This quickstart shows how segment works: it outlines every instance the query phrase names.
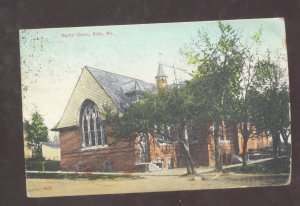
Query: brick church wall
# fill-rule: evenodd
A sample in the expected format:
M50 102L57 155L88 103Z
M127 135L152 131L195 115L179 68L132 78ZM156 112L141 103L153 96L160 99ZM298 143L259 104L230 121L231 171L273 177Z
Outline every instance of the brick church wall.
M220 135L219 145L220 151L220 159L222 160L222 164L225 165L230 164L232 159L235 155L234 150L234 146L232 141L232 137L233 133L227 129L226 128L224 121L222 121L220 125L219 135ZM210 126L208 132L208 153L209 159L208 157L209 164L207 165L211 166L215 166L215 146L213 134L213 126Z
M247 152L255 151L259 151L264 152L271 147L272 147L272 143L271 138L269 138L266 136L259 136L257 135L250 138L249 139L247 143ZM240 154L242 154L243 150L242 145L243 147L243 139L241 134L240 132L238 136L239 138L239 146Z
M61 165L62 170L67 171L104 171L104 165L105 161L112 161L112 171L136 171L136 164L138 156L137 143L133 142L130 143L126 140L113 143L114 139L112 137L108 137L108 147L93 149L82 149L81 131L77 128L60 130ZM199 135L198 139L189 143L189 150L195 166L214 166L214 145L212 127L210 127L208 131L204 128L200 129ZM182 150L179 145L169 144L159 144L155 139L154 135L149 135L150 162L154 163L161 159L163 168L168 168L168 158L172 158L174 167L185 167L186 162ZM230 164L230 160L235 156L231 139L230 134L224 133L224 137L221 138L226 141L220 144L220 151L223 164ZM265 137L258 137L256 138L249 139L248 146L248 150L254 149L264 149L271 145L270 140ZM242 140L240 132L239 135L239 146L242 146ZM226 140L230 140L229 144ZM240 148L240 152L242 152L242 148Z
M135 171L135 166L136 156L135 154L134 143L130 143L125 140L110 145L113 141L111 137L108 137L108 147L93 149L82 149L81 146L82 142L81 137L81 131L77 128L71 129L60 131L61 162L61 166L62 170L67 171L104 171L104 165L105 161L112 161L112 171Z
M194 164L194 166L198 167L199 166L209 166L209 151L207 133L207 125L203 124L204 125L199 125L196 131L195 130L196 136L197 137L193 140L189 141L189 148L190 154ZM178 144L176 155L177 153L178 167L185 167L186 165L186 160L183 152L181 147Z
M167 168L167 159L172 157L174 166L175 167L179 166L177 164L176 150L176 146L171 144L165 144L167 143L161 144L157 143L155 140L155 139L154 135L150 135L149 139L150 147L150 161L153 162L157 162L159 158L160 159L162 160L163 168Z
M208 158L209 160L208 151L208 146L207 141L203 142L200 142L200 141L196 143L189 144L190 153L192 158L195 165L196 166L208 166L209 163Z

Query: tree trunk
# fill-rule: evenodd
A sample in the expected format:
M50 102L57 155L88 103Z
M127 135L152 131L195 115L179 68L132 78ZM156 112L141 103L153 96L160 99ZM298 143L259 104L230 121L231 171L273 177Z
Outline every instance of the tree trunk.
M283 137L285 138L283 138L285 147L287 150L288 144L288 138Z
M276 160L278 157L278 149L280 141L280 137L278 132L274 132L276 133L272 133L273 147L273 156Z
M250 133L249 135L248 127L247 123L243 123L243 125L241 129L242 129L241 134L242 132L243 142L243 150L242 154L243 166L246 166L247 162L247 144L249 139Z
M289 135L284 132L281 132L282 137L284 142L285 149L287 149L288 145L288 139Z
M281 145L281 141L279 136L278 143L278 156L282 156L282 152L281 149L282 151Z
M181 142L182 147L184 152L185 157L187 161L187 173L190 174L197 174L196 170L195 169L194 164L189 151L187 146L185 142Z
M285 150L284 154L287 155L288 155L290 151L289 152L288 143L288 135L282 135L284 143L284 150Z
M215 171L217 172L221 172L222 170L222 164L220 156L219 139L219 123L217 120L214 125L214 145L215 161Z
M35 144L37 145L33 147L32 152L32 157L35 159L42 159L42 149L40 144Z
M240 153L239 148L238 135L238 131L237 124L234 124L230 127L232 128L233 138L233 145L234 147L235 155L239 155Z
M185 139L184 131L185 129L185 125L182 124L180 127L179 141L182 147L186 161L187 165L187 174L197 174L196 170L195 169L193 161L189 151L189 149L187 145L188 143Z
M248 140L247 136L245 139L243 136L243 141L244 139L243 144L243 149L242 156L243 166L246 166L247 164L247 151L246 153L247 149L247 144Z

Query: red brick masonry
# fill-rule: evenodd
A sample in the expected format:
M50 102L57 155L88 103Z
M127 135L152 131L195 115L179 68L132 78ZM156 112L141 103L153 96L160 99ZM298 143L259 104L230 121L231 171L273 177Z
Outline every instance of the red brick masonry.
M82 143L81 138L81 131L77 128L75 129L65 130L60 132L61 159L61 169L65 171L105 171L104 168L105 161L108 162L112 162L112 171L130 171L135 170L135 163L136 159L135 152L135 147L134 143L130 143L127 141L120 141L110 146L105 147L101 148L89 149L83 149L81 146ZM112 144L112 138L108 137L108 144Z
M82 142L81 133L78 128L60 130L61 163L61 169L64 171L118 171L131 172L140 170L137 165L138 159L139 158L138 145L136 142L129 142L126 140L121 140L115 141L114 137L108 137L108 146L89 149L82 148ZM153 136L149 135L150 161L152 163L158 163L159 161L163 169L168 168L168 161L172 157L173 167L185 167L185 160L180 148L179 145L163 144L158 144ZM194 162L195 166L214 166L214 143L211 134L199 132L199 136L208 135L208 138L198 138L198 140L190 142L189 147L191 156ZM265 137L255 137L248 140L248 150L262 150L267 148L271 145L270 140ZM223 164L230 164L235 155L233 149L233 145L229 142L224 141L220 146ZM239 146L241 147L242 143L242 138L239 133ZM225 133L224 140L229 140ZM242 152L242 148L240 148L240 155ZM200 130L205 132L205 129Z

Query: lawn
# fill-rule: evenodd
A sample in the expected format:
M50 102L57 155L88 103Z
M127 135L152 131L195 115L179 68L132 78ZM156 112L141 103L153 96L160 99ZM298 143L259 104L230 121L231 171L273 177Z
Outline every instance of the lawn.
M244 174L275 174L286 173L290 173L290 157L281 157L281 158L269 160L270 161L261 162L259 163L249 164L245 166L240 166L228 168L223 170L224 173L231 173L229 172Z
M193 178L189 176L182 176L183 170L172 170L174 175L169 174L164 176L163 173L154 175L152 173L128 174L103 174L81 173L59 173L51 172L27 173L27 193L29 197L40 197L63 196L81 195L104 194L136 193L145 192L170 191L195 190L208 189L236 188L245 187L259 187L285 185L289 183L290 159L286 157L256 163L250 164L245 167L240 166L224 169L223 173L206 172L202 173L203 178ZM163 172L172 172L168 170Z

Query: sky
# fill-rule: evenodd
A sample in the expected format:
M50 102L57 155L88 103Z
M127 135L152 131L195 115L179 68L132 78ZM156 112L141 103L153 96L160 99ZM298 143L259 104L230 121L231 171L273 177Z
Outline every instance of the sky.
M92 67L143 80L154 84L159 62L166 65L173 65L179 68L186 69L190 72L195 70L194 66L188 64L186 58L179 51L191 45L192 39L197 37L197 30L205 31L212 40L217 40L218 36L217 21L207 21L205 22L190 22L172 23L106 26L61 28L40 29L20 30L21 79L22 83L22 94L23 118L28 120L34 111L40 112L44 118L46 126L50 129L54 127L61 117L77 81L84 66ZM232 26L242 37L242 41L246 43L250 41L252 34L262 28L260 51L268 49L272 51L278 50L286 56L284 19L279 18L257 19L224 21ZM171 84L175 81L173 68L163 67L168 77L168 83ZM191 77L185 73L177 70L176 74L177 80L185 80ZM287 68L286 57L281 64ZM49 131L50 137L56 134Z

